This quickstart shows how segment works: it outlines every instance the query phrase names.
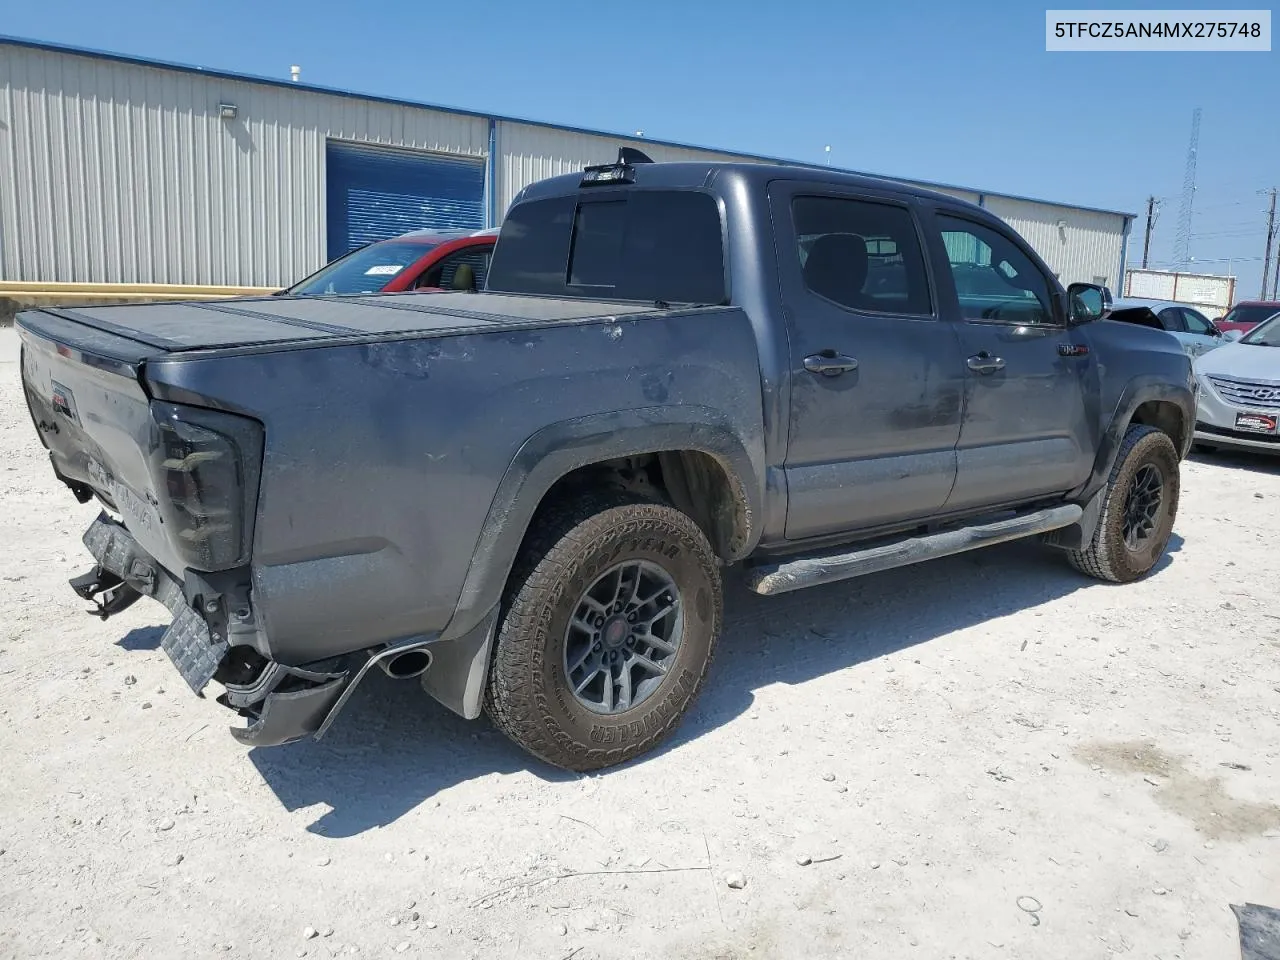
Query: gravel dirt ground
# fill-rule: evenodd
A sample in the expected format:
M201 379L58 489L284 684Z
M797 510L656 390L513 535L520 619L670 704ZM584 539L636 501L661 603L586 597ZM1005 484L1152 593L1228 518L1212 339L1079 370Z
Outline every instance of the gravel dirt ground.
M55 483L21 400L15 334L0 330L0 957L21 958L352 957L573 958L1225 958L1239 955L1232 903L1280 904L1280 606L1273 598L1280 531L1280 460L1198 457L1185 465L1183 499L1169 556L1145 582L1119 588L1087 581L1034 543L1002 547L768 601L731 589L726 630L708 688L672 742L643 761L593 777L568 776L530 760L482 721L462 722L408 684L375 675L324 741L247 752L226 733L229 713L190 694L158 648L166 611L146 600L105 624L87 615L65 580L89 566L78 538L95 513Z

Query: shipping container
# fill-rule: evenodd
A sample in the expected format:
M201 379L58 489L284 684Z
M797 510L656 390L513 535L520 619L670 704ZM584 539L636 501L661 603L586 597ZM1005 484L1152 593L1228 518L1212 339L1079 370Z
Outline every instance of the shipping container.
M1235 299L1236 277L1135 268L1126 270L1123 294L1124 298L1172 301L1196 307L1212 318L1220 317L1229 310Z

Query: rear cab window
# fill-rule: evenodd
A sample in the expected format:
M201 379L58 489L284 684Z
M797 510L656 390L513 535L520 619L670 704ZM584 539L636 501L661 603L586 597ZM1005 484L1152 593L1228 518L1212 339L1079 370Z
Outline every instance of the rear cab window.
M719 304L727 302L723 232L719 205L712 195L692 190L650 190L636 188L591 192L524 202L513 208L505 220L490 266L486 290L567 297L693 304Z

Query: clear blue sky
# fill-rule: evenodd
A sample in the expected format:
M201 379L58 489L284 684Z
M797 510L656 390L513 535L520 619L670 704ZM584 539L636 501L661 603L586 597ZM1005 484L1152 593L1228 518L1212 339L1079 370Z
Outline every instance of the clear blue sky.
M226 0L216 5L153 0L43 0L8 4L1 30L12 35L283 78L295 62L303 67L303 81L490 112L750 152L820 162L829 143L833 165L1140 213L1149 193L1165 199L1151 254L1158 266L1171 262L1192 108L1203 107L1193 254L1198 261L1233 259L1242 295L1257 296L1267 200L1256 192L1280 184L1280 53L1069 54L1044 52L1044 5L1022 2L954 3L947 0L877 4L832 0L751 3L746 0L638 0L561 3L288 0ZM1131 252L1140 257L1141 217Z

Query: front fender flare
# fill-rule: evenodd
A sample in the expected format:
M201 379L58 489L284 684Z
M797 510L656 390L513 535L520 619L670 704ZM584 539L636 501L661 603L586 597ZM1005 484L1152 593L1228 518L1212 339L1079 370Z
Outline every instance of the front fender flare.
M1144 403L1153 401L1174 403L1182 412L1184 425L1182 445L1178 452L1180 458L1185 457L1189 449L1195 421L1195 397L1191 386L1172 382L1166 377L1155 375L1143 375L1130 380L1125 386L1103 431L1092 471L1086 482L1071 499L1083 502L1091 497L1106 484L1125 434L1138 408Z

